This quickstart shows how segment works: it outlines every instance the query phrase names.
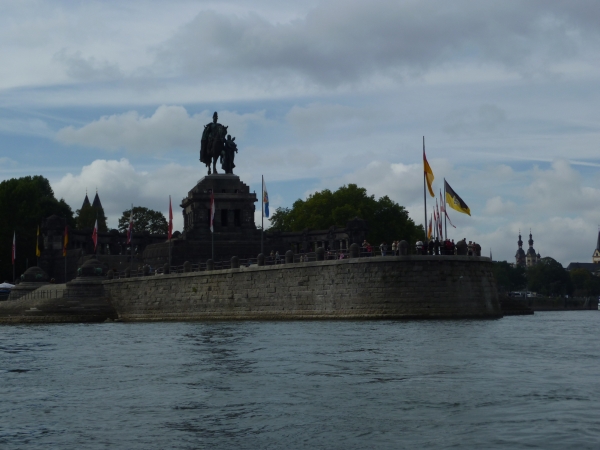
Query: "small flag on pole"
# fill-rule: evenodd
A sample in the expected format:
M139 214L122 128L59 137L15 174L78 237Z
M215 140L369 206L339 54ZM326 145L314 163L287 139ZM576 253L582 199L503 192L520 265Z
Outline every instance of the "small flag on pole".
M266 188L266 184L264 182L264 178L263 181L263 204L264 206L263 217L269 217L269 202L268 193Z
M430 214L429 226L428 227L427 238L428 240L431 239L432 233L432 218Z
M63 257L66 257L67 255L68 236L68 227L69 226L65 225L63 243Z
M173 223L173 217L171 200L171 196L169 196L169 213L168 232L168 240L170 241L172 237Z
M127 233L127 244L129 244L132 242L133 226L134 225L133 218L133 204L132 207L130 215L130 219L128 228Z
M16 232L14 232L13 237L12 250L11 254L12 264L13 266L15 264L16 256Z
M436 198L436 205L438 221L438 231L440 239L443 237L443 230L441 216L438 204Z
M471 215L469 207L466 204L455 192L444 179L445 185L446 204L453 209L465 214Z
M431 197L435 197L435 195L432 188L432 184L434 180L434 175L426 157L425 151L423 148L423 160L425 177L427 186Z
M214 194L211 190L210 205L210 231L214 233L214 225L215 205Z
M39 241L40 229L39 225L38 225L36 237L36 257L40 257L41 256L41 252L39 246Z
M97 218L96 220L93 231L92 238L94 245L94 252L96 252L98 239L98 223Z

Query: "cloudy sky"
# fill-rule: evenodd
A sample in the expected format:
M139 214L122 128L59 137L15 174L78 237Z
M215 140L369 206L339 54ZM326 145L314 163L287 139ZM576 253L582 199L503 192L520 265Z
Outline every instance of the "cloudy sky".
M442 189L444 176L472 210L472 217L450 211L455 227L448 232L452 238L475 240L496 259L514 261L518 231L533 232L535 250L566 265L572 261L591 262L600 223L600 26L600 2L594 0L551 1L341 0L286 2L276 0L160 1L0 1L0 179L42 174L50 180L58 198L62 197L76 210L86 194L98 191L112 227L131 203L167 212L169 193L178 201L207 172L198 160L200 133L215 111L239 144L236 173L254 190L260 192L261 175L265 176L273 208L287 206L317 190L355 183L377 197L387 195L408 209L415 222L423 222L422 138L435 176L434 189ZM182 229L182 215L176 214L175 228Z

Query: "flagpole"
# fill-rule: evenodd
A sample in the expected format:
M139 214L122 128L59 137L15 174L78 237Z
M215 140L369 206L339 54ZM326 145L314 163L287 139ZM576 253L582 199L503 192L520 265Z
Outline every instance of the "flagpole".
M131 227L129 239L130 241L130 269L130 277L133 270L133 256L134 258L133 251L133 227L131 226L131 222L133 218L133 204L131 204L131 211L130 222L129 226Z
M445 240L447 240L447 219L446 200L446 192L445 185L446 187L445 177L444 179L444 193L443 197L444 207L443 205L444 211L444 215L445 235Z
M64 264L64 269L65 279L65 283L67 283L67 255L65 241L65 236L63 236L63 244ZM65 233L67 230L67 220L65 216Z
M211 254L211 258L214 262L215 258L214 251L214 213L216 212L216 208L214 204L214 190L215 189L211 190L211 209L210 213L211 237Z
M261 191L261 254L265 255L264 254L264 175L261 175L261 184L262 182Z
M168 234L169 240L169 253L168 257L169 269L170 271L171 263L171 250L172 230L172 210L171 201L171 197L169 194L169 236Z
M424 169L423 171L423 178L424 204L424 224L425 240L427 240L427 219L426 192L426 174ZM425 139L423 135L423 160L425 160Z
M13 284L16 280L15 272L16 254L16 233L14 230L13 237L12 255L13 271Z

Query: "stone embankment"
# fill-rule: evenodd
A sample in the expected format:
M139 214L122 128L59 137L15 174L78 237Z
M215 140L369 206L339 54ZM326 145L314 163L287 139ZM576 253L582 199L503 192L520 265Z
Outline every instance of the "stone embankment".
M386 319L495 318L502 317L497 295L497 288L489 258L460 256L388 256L265 266L257 266L220 270L108 280L103 283L106 295L119 318L126 321L178 320L335 319Z
M0 323L68 322L102 321L110 318L127 321L246 320L352 319L410 319L497 318L502 317L491 261L484 257L454 256L387 256L253 266L226 269L113 279L106 279L100 262L94 259L85 263L78 277L65 285L46 285L15 300L0 302Z

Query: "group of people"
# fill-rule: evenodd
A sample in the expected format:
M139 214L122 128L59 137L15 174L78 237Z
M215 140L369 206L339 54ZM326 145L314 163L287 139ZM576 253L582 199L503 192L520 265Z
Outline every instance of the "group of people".
M400 241L393 241L390 247L387 243L388 242L384 241L378 246L379 252L382 256L398 256L400 253ZM361 253L372 257L374 248L368 241L364 240L361 246Z
M417 241L415 247L415 253L421 255L458 255L481 256L481 246L477 243L473 241L468 241L464 238L456 243L451 239L440 240L436 238L429 241ZM365 239L361 246L361 253L371 257L374 251L382 256L396 256L400 255L401 248L400 241L393 241L390 247L384 240L378 247L379 252Z
M473 241L468 241L464 238L456 243L452 240L448 239L441 241L437 238L429 241L417 241L415 246L416 254L429 255L456 255L477 256L481 256L481 246L477 243Z

